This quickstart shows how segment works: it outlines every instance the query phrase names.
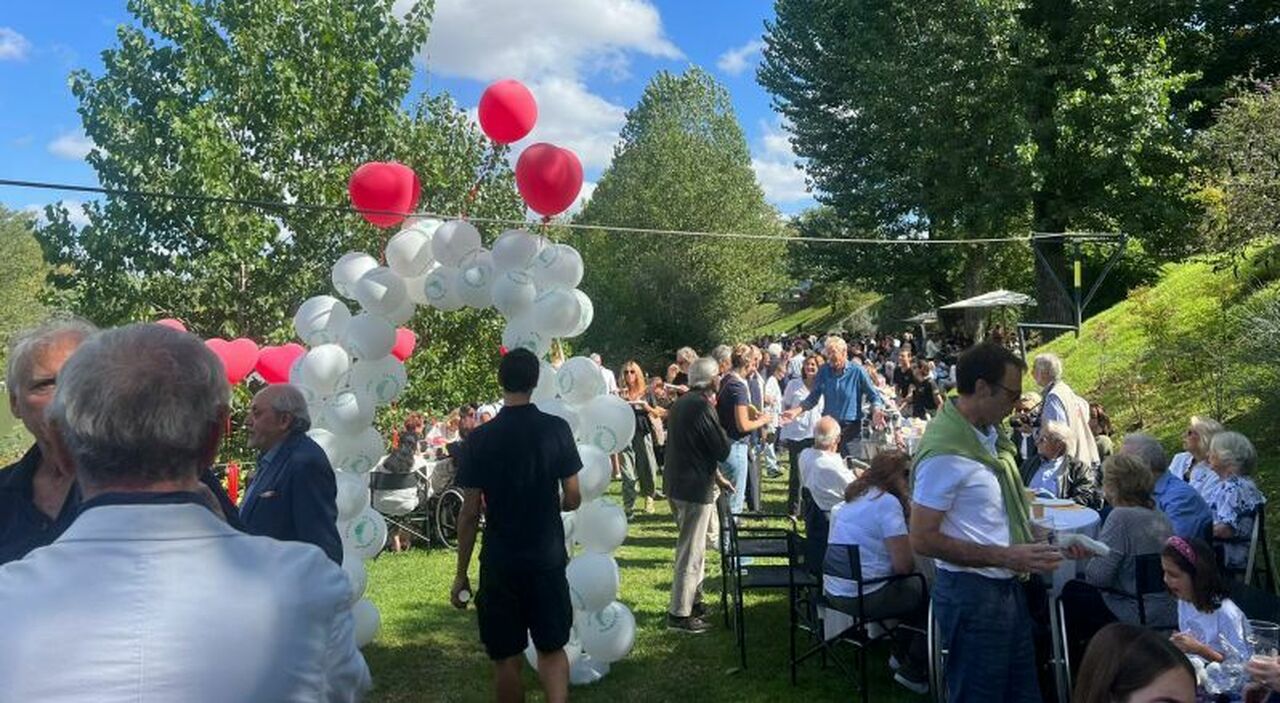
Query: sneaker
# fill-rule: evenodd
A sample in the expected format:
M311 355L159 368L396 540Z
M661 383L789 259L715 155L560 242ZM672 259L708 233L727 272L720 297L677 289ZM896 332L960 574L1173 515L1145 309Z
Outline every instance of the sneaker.
M688 617L678 617L668 613L667 618L667 629L672 631L683 632L693 634L699 634L704 633L712 629L712 625L701 618L692 615Z
M704 602L699 601L699 602L694 603L691 609L691 617L700 619L705 618L707 610L706 606Z
M894 680L899 684L915 693L922 695L928 694L930 690L930 686L927 677L917 672L912 671L905 667L894 673Z
M653 497L647 497L645 500L645 512L648 514L653 514L655 510L655 501Z

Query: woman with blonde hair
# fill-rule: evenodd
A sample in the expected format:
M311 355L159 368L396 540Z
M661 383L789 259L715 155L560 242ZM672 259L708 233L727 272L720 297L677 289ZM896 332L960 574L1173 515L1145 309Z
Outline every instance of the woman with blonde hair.
M1216 477L1209 465L1208 456L1212 437L1225 429L1217 420L1205 417L1192 416L1187 429L1183 435L1183 451L1175 455L1169 465L1169 473L1191 484L1203 496L1217 481Z
M644 496L646 513L653 513L656 494L655 476L657 471L657 461L653 446L654 422L666 416L666 410L649 403L646 377L636 360L628 360L621 368L619 395L631 405L636 415L636 429L631 445L618 454L622 481L623 506L628 519L632 516L637 495Z

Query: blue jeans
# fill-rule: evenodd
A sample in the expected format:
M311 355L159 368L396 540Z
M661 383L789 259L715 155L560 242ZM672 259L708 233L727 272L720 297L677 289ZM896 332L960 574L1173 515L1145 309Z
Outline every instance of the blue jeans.
M743 512L746 495L746 486L748 470L748 437L731 443L728 459L720 463L720 469L724 476L734 486L734 492L729 498L730 511L735 514Z
M935 620L942 646L948 650L944 674L950 703L976 701L1038 703L1042 701L1037 676L1032 624L1023 586L1015 579L994 579L968 572L955 572L938 568L932 594Z

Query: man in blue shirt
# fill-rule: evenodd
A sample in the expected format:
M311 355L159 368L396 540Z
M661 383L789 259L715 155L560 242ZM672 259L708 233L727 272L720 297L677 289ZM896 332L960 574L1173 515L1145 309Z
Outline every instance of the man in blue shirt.
M866 371L860 365L849 363L847 342L842 338L833 334L826 339L825 352L827 363L820 368L815 377L813 390L803 402L787 411L782 416L784 422L791 422L801 413L812 409L820 399L824 402L824 415L834 418L841 427L840 447L843 456L854 456L857 442L861 439L863 398L867 399L871 406L873 427L878 430L884 428L885 418L881 408L881 401Z
M1155 479L1153 497L1158 509L1167 516L1175 534L1186 539L1208 540L1212 525L1212 514L1206 502L1193 487L1168 472L1166 453L1157 439L1144 432L1125 435L1120 452L1137 457L1149 467Z

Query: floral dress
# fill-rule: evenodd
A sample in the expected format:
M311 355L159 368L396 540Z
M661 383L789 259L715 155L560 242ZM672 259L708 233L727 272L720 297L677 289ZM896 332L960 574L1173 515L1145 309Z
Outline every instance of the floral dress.
M1265 502L1265 498L1252 480L1246 477L1232 475L1211 486L1205 498L1213 514L1213 525L1226 524L1233 529L1235 537L1248 537L1252 531L1256 512ZM1226 567L1240 569L1246 566L1249 544L1228 544L1225 549Z

